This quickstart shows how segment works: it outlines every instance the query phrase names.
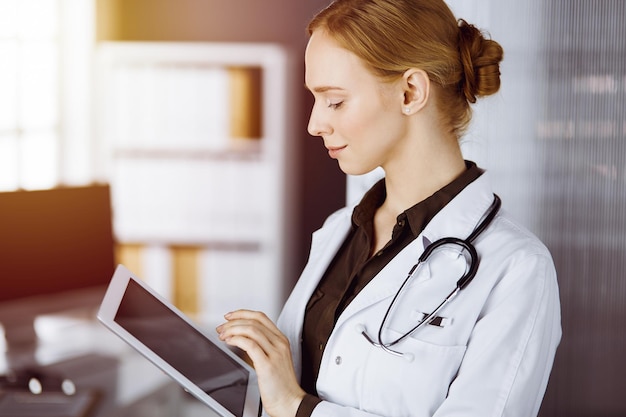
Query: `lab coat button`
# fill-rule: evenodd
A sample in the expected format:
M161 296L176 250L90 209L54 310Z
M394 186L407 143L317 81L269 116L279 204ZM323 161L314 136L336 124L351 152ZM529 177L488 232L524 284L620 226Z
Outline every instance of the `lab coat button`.
M337 365L341 365L342 361L342 360L341 356L337 356L335 359L336 366Z

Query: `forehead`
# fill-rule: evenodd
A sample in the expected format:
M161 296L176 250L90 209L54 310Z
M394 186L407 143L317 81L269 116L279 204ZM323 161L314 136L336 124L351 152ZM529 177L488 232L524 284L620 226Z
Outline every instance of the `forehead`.
M310 37L305 53L305 83L308 88L313 91L320 88L335 87L346 89L364 82L376 82L375 78L356 55L349 51L339 46L334 39L323 31L317 30Z

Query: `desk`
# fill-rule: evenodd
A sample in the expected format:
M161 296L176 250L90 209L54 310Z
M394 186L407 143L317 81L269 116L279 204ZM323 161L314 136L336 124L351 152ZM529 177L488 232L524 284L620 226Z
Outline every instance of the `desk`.
M90 315L69 315L39 318L36 328L40 340L34 352L25 352L22 358L16 359L24 366L36 366L45 373L60 375L73 381L77 391L90 390L100 393L98 399L89 417L180 417L209 416L215 415L211 410L187 394L163 372L99 323ZM0 374L7 374L8 365L5 357L0 359Z

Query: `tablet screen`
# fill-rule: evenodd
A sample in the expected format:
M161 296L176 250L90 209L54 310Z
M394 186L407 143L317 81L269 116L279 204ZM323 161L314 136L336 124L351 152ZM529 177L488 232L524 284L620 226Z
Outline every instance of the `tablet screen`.
M187 323L134 281L130 280L114 320L118 324L212 397L237 417L243 415L249 373L234 360L222 351L197 330Z

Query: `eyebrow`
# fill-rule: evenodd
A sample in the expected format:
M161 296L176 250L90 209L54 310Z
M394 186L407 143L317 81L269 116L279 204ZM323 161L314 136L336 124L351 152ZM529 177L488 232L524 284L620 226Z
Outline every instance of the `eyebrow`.
M339 87L331 86L321 86L310 89L305 83L304 86L307 90L318 93L323 93L332 90L337 90L344 91L344 89Z

